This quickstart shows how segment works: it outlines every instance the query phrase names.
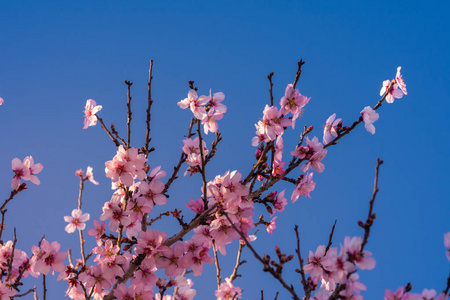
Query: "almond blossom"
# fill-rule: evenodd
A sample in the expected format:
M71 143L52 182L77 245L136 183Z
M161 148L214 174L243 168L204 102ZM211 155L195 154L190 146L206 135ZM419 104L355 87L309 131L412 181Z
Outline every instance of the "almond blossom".
M65 228L65 232L72 233L76 231L74 230L84 230L85 226L87 225L84 223L88 221L90 217L89 213L82 214L82 211L79 209L74 209L72 212L71 216L66 216L65 215L64 220L69 223Z
M4 102L4 99L0 97L0 104L1 106Z
M337 133L336 128L341 121L343 119L339 118L335 120L336 116L336 113L335 113L329 117L326 122L326 124L324 128L323 140L323 144L329 144L327 143L331 142L332 138L331 136L337 137Z
M97 113L102 109L102 105L97 105L95 100L91 99L88 99L86 103L84 114L85 114L84 125L83 129L86 129L91 126L95 126L97 122L97 118L96 113Z
M373 134L375 134L375 128L373 125L374 122L378 120L379 116L379 114L369 106L366 106L361 112L362 118L365 124L365 129L369 132Z

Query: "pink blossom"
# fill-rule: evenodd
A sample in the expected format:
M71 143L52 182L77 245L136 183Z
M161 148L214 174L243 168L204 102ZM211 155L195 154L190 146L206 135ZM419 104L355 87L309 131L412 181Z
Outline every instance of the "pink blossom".
M66 216L65 215L64 220L69 223L65 228L65 232L72 233L76 230L84 230L85 226L86 226L85 222L89 220L90 216L89 213L82 214L82 211L79 209L74 209L72 212L72 216Z
M276 228L275 219L276 221L277 217L273 217L271 221L266 225L266 229L269 234L272 234L273 230L277 229Z
M450 262L450 232L449 232L445 234L444 235L444 244L447 249L448 247L448 250L446 252L446 256Z
M12 169L15 174L12 180L11 184L11 188L15 190L19 189L20 183L20 179L26 180L30 180L30 171L28 167L17 158L12 159Z
M40 247L36 246L32 247L33 256L31 260L31 265L34 266L33 271L41 273L47 275L51 270L52 276L54 273L54 271L63 272L65 267L62 261L67 257L67 252L58 253L60 248L60 244L54 240L51 244L43 238Z
M199 214L203 212L204 210L204 203L202 198L200 196L200 198L196 200L192 199L189 200L189 203L186 203L186 207L187 207L195 213Z
M401 71L401 67L400 65L397 69L397 71L395 79L398 86L402 92L406 95L407 95L406 85L403 80L402 76L400 72Z
M224 100L225 96L223 92L214 93L212 97L211 96L211 89L210 91L210 95L209 104L211 107L213 109L218 112L223 113L227 112L227 108L224 104L220 103Z
M287 204L287 200L284 196L285 194L285 190L281 191L283 192L278 193L278 194L275 200L274 204L274 208L279 212L283 212Z
M332 138L331 136L337 137L337 133L336 129L337 125L341 122L342 119L340 118L335 120L336 115L335 113L329 117L326 122L326 124L324 130L323 140L323 144L329 144L327 143L331 142Z
M229 300L239 298L241 298L241 288L237 287L234 286L229 278L227 278L224 280L226 281L221 283L219 289L215 291L215 295L217 298L217 300Z
M84 125L83 129L86 129L91 126L95 126L97 122L97 118L96 113L98 113L102 108L102 106L96 104L96 103L97 102L92 99L88 99L86 103L84 114L85 114Z
M285 115L290 112L293 114L292 125L293 129L295 125L295 121L300 114L303 107L309 102L310 98L305 96L301 95L298 89L294 89L293 84L288 84L285 91L285 95L280 99L281 113Z
M309 256L307 260L308 263L304 266L304 272L308 274L311 274L311 277L314 277L319 278L323 276L322 259L324 258L325 254L326 247L323 245L319 245L317 248L315 254L311 251L309 251Z
M4 102L4 99L0 97L0 104L1 106Z
M40 163L34 164L34 161L32 156L26 156L23 163L27 168L28 166L30 173L30 178L29 180L33 183L37 185L40 185L40 181L39 180L35 174L37 174L41 172L43 168L43 165Z
M218 128L218 125L216 121L222 119L223 117L223 113L219 112L215 112L211 109L206 116L202 119L201 123L204 124L204 133L207 134L208 134L209 131L215 133L213 132L217 132Z
M403 94L401 90L399 89L398 88L398 84L396 83L394 83L392 88L385 98L387 103L393 103L395 99L395 98L399 99L403 97ZM380 91L380 96L382 96L386 93L388 89L391 84L391 81L389 80L385 80L384 82L383 80L383 85Z
M92 183L96 185L100 184L98 182L94 180L93 172L93 168L89 166L88 165L86 173L86 177L85 178L89 180Z
M299 197L300 196L308 196L310 199L310 192L312 192L315 188L315 183L312 178L313 178L313 174L312 172L307 175L303 175L302 179L301 180L294 190L292 195L291 198L291 203L295 203Z
M14 296L17 294L16 290L11 287L7 286L10 285L3 282L0 282L0 300L10 300ZM1 97L0 99L2 100ZM1 106L1 102L0 104Z
M366 106L361 112L363 120L365 124L365 129L369 132L373 134L375 134L375 128L373 125L374 122L378 120L379 116L379 114L369 106Z

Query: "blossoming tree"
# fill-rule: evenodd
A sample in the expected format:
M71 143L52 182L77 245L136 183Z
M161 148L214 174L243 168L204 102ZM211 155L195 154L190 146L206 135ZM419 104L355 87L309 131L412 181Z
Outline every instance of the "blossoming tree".
M110 179L113 191L109 201L103 204L102 213L93 220L93 228L86 225L92 213L82 212L82 194L86 180L96 185L92 167L74 172L80 181L78 204L72 211L71 216L65 216L67 234L78 232L80 244L80 255L77 259L72 252L61 251L60 241L49 242L44 237L31 250L30 254L16 248L17 238L15 232L13 241L2 242L0 249L1 269L0 300L9 299L32 294L38 300L38 287L22 290L28 276L43 278L42 298L46 299L46 277L50 273L68 284L66 296L72 299L141 299L168 299L191 300L202 286L194 285L206 267L216 267L217 288L214 295L218 300L229 300L245 297L242 288L245 284L238 273L242 264L241 253L246 247L261 264L261 271L268 272L293 299L362 299L366 287L359 279L358 270L373 270L377 261L367 249L371 227L376 218L374 204L378 189L378 173L383 160L377 159L373 193L368 206L369 211L366 221L357 223L363 230L363 236L346 236L339 247L332 247L335 223L331 231L327 245L320 245L306 257L300 243L298 226L292 240L296 246L295 255L288 255L275 246L275 259L252 246L259 228L265 228L271 235L276 229L277 219L282 217L289 198L293 204L302 197L310 197L316 186L312 176L325 171L324 163L328 150L362 123L369 133L375 134L375 123L379 118L378 110L384 102L390 103L408 94L398 66L395 79L384 81L380 93L381 99L372 106L364 107L355 121L347 122L333 113L325 122L321 141L313 127L304 125L295 149L285 149L283 135L286 130L295 129L310 98L301 94L296 87L301 75L304 62L300 60L294 81L288 84L279 102L275 102L272 90L272 73L267 76L270 84L270 103L265 106L262 117L255 125L256 133L251 143L257 150L248 171L235 170L213 176L205 171L213 160L222 140L218 121L224 119L227 111L224 92L217 92L199 96L193 81L189 82L189 90L186 98L178 102L179 108L190 110L193 115L185 138L180 143L180 158L171 172L165 172L152 157L150 127L151 123L153 60L150 64L148 87L148 107L146 112L145 141L143 145L131 145L131 82L127 81L127 131L125 135L120 134L113 125L108 129L100 115L102 108L94 99L86 100L84 130L99 123L117 149L116 155L105 163L106 177ZM0 235L2 235L7 204L27 188L27 180L39 186L38 174L44 169L41 163L35 163L31 155L21 161L18 157L12 160L13 177L11 183L11 193L0 208L2 215ZM184 206L155 215L154 206L164 206L168 201L173 183L184 169L184 176L201 177L201 193L187 196ZM386 289L384 299L448 299L450 276L443 291L427 290L413 292L410 283L393 291ZM219 264L219 256L230 256L228 244L239 244L235 265L230 275L223 274ZM286 263L297 264L296 275L301 284L290 284L282 272ZM180 226L177 232L168 232L160 222L167 217L174 218ZM450 261L450 232L444 235L444 244L447 249L446 256ZM88 236L96 241L96 247L85 249L85 240ZM291 189L278 190L279 182L293 184ZM259 206L267 211L256 218L254 209ZM183 213L186 208L193 213Z

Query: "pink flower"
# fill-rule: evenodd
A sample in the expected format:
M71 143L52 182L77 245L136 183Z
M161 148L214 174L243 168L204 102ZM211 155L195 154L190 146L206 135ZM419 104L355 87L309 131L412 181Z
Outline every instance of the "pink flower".
M229 278L225 278L226 282L220 284L220 285L219 289L215 291L215 295L217 298L217 300L229 300L239 298L241 298L241 288L233 286Z
M4 102L4 99L0 97L0 104L1 106Z
M208 134L209 131L214 132L216 132L218 129L218 125L216 121L222 119L223 117L223 113L219 112L215 112L211 109L205 117L203 118L201 123L204 124L204 130L205 134Z
M397 69L397 71L395 79L398 86L402 92L406 95L407 95L406 85L403 80L402 76L400 72L401 71L401 67L400 65Z
M76 230L82 230L84 229L86 225L84 222L88 221L90 217L89 213L82 214L82 211L79 209L74 209L72 212L72 216L66 216L65 215L64 220L69 223L65 228L65 232L72 233Z
M88 165L86 173L86 177L85 178L89 180L92 183L96 185L100 184L98 182L94 180L93 172L93 168L89 166Z
M308 196L310 199L310 192L311 192L315 189L315 185L316 183L312 180L313 176L312 172L308 174L310 175L303 175L303 177L299 183L294 190L292 195L291 198L291 203L295 203L299 197L300 196Z
M12 159L12 169L15 174L12 180L11 184L11 188L15 190L19 189L20 183L20 179L26 180L30 180L30 171L28 167L17 158Z
M379 116L379 114L369 106L366 106L361 112L363 120L365 124L365 127L367 131L373 134L375 134L375 128L373 125L374 122L378 120Z
M96 101L92 99L88 99L86 103L84 114L85 114L84 125L83 129L86 129L91 126L95 126L97 122L96 112L97 114L102 108L102 106L98 105L96 105Z
M295 121L301 113L303 107L309 102L310 98L307 97L300 94L299 90L293 88L293 84L288 84L285 91L285 96L282 97L280 101L281 111L282 114L285 115L290 112L293 114L292 123L292 127L295 128Z
M329 117L326 122L326 124L324 130L323 140L323 144L328 144L332 140L331 136L337 137L337 135L336 126L340 123L342 119L340 118L335 120L336 115L335 113Z
M222 102L224 100L225 96L222 92L214 93L212 97L211 96L211 89L210 91L210 95L209 104L211 107L213 109L218 112L223 113L224 113L227 111L227 107L223 104L219 102Z
M275 219L276 221L277 217L275 217L265 226L267 226L266 229L269 234L272 234L273 230L277 229L276 228Z
M394 82L393 87L390 91L386 96L386 102L389 103L393 103L395 98L399 99L403 97L403 94L401 90L397 89L398 85L395 83ZM380 96L382 96L387 92L389 85L390 87L391 82L390 80L387 80L383 81L383 86L381 90L380 91Z
M448 248L447 252L446 250L446 255L449 261L450 261L450 232L449 232L445 234L444 235L444 244L446 248Z

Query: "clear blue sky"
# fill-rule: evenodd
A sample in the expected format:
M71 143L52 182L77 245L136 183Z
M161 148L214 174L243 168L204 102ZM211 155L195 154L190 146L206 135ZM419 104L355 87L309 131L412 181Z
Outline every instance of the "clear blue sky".
M189 80L195 80L201 94L217 91L225 92L228 112L218 126L224 137L215 160L208 171L208 179L227 170L250 171L255 149L249 144L263 109L269 100L267 74L274 71L274 98L279 101L287 84L293 82L297 61L302 57L306 62L299 86L301 93L311 97L303 118L297 121L297 129L286 135L286 154L293 148L303 125L314 125L314 134L321 138L323 125L330 114L337 113L347 126L357 119L362 108L377 103L382 81L394 77L397 66L402 66L409 95L381 108L374 137L361 126L327 154L324 173L315 175L316 187L311 199L301 198L278 218L277 229L272 236L260 230L255 246L259 252L274 255L273 245L278 244L285 253L294 253L295 243L293 225L299 224L303 255L325 243L334 220L338 220L333 245L342 243L346 235L355 236L364 234L355 222L365 219L372 190L375 161L378 156L385 160L380 173L380 190L375 205L377 216L367 247L378 262L375 270L359 272L362 282L367 285L366 299L381 299L385 288L394 289L410 281L418 293L424 288L444 289L450 265L444 255L443 234L450 231L449 148L448 140L450 63L448 55L450 21L448 17L450 5L442 1L210 1L38 1L1 1L0 6L0 95L6 102L0 109L0 132L3 145L0 149L0 195L6 198L10 193L11 159L31 155L44 166L39 187L31 186L9 205L4 239L11 239L13 227L17 227L18 248L28 251L45 234L47 239L61 241L63 250L70 247L78 254L78 236L65 233L63 217L77 206L78 184L74 171L92 165L99 186L86 185L83 210L91 213L91 222L101 214L101 205L111 197L110 182L104 175L104 162L111 159L117 150L99 126L82 131L85 100L91 98L104 107L100 114L107 124L113 122L120 132L125 132L126 87L123 79L134 82L132 89L134 115L132 143L141 147L143 141L149 58L154 60L152 145L157 149L150 156L150 164L169 171L177 161L191 115L177 107L176 103L187 96ZM245 289L244 299L258 299L261 288L269 300L280 290L279 300L288 298L279 284L260 271L261 267L245 250L246 265L241 268L242 276L234 282ZM183 207L186 200L200 196L201 177L193 176L173 184L167 208ZM194 278L198 299L211 299L215 286L215 269L210 265L204 279ZM49 299L62 299L67 285L50 279ZM294 275L286 278L301 291L301 286L293 271L298 266L294 262L288 271ZM229 276L231 269L222 257L224 277ZM290 195L292 186L278 186ZM170 223L171 233L177 229L175 223ZM257 208L257 215L263 213L263 208ZM236 258L230 255L230 266Z

